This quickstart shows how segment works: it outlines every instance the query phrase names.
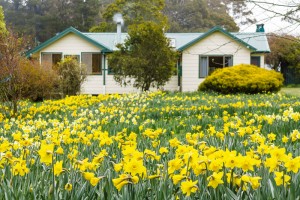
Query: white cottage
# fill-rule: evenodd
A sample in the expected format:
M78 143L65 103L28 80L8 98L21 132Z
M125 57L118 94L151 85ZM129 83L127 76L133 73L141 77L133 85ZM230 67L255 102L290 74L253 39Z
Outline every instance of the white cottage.
M264 67L265 54L270 52L266 34L264 33L263 24L257 26L257 31L252 33L230 33L220 27L215 27L205 33L166 33L166 37L170 39L172 47L181 53L177 66L177 75L173 76L163 89L174 91L178 90L185 91L196 91L200 83L213 71L218 68L228 67L242 63L256 65L260 67ZM121 93L137 92L137 90L131 86L122 87L114 81L112 73L107 63L107 56L116 49L116 44L124 42L128 34L121 32L119 26L117 33L84 33L70 27L57 35L28 52L27 55L29 57L34 55L38 57L42 65L53 65L68 56L75 56L79 62L86 65L88 74L87 79L82 87L81 93L88 94Z

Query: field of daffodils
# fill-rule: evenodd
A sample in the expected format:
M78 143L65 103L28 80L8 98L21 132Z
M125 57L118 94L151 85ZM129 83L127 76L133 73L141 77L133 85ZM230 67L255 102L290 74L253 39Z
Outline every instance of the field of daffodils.
M282 199L290 200L300 199L300 102L300 98L280 94L242 95L223 95L200 93L171 93L158 92L137 94L89 96L85 95L70 97L60 100L45 101L41 103L20 102L18 116L12 117L9 110L4 104L0 105L0 199L128 199L132 200L173 199Z

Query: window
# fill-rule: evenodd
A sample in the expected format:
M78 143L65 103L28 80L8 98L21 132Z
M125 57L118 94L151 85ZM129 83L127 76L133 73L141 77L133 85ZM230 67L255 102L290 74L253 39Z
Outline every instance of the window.
M199 78L203 78L207 76L217 69L220 68L228 67L233 65L233 59L231 55L227 55L223 56L200 56L199 59Z
M259 67L260 67L260 56L251 56L251 65L255 65Z
M48 66L52 67L56 65L57 63L61 61L62 57L62 53L42 53L41 58L41 62L42 66Z
M82 64L84 64L86 66L87 70L87 74L91 74L102 75L102 57L101 53L82 53Z

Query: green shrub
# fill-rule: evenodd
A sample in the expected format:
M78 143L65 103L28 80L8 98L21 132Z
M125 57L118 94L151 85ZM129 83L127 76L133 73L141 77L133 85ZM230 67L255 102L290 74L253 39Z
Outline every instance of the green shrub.
M68 57L58 63L57 67L56 65L56 70L59 76L59 92L63 94L64 96L69 95L75 95L79 93L80 91L81 86L84 81L86 77L86 69L84 66L80 66L79 61L72 57Z
M284 79L281 73L276 72L272 70L268 70L251 65L247 64L241 64L236 66L220 69L215 71L202 82L198 87L198 91L213 91L225 94L243 93L250 94L271 92L275 92L279 91L283 84Z

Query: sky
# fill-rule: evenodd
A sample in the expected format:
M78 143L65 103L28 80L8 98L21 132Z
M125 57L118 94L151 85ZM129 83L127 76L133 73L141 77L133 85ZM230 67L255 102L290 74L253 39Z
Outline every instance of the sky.
M283 20L281 15L287 12L288 10L295 9L294 5L300 5L300 0L249 0L256 3L248 3L248 7L252 10L253 14L257 21L255 24L251 24L240 26L240 32L252 32L256 30L256 24L264 24L265 32L268 33L288 34L296 36L300 36L300 18L294 17L299 20L299 22L293 21L293 23L290 23ZM297 12L300 14L300 11Z

